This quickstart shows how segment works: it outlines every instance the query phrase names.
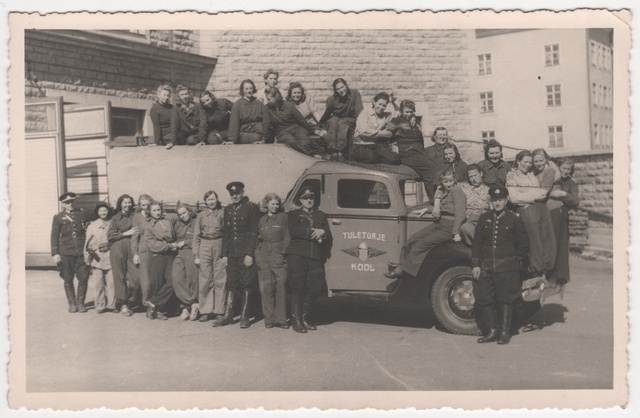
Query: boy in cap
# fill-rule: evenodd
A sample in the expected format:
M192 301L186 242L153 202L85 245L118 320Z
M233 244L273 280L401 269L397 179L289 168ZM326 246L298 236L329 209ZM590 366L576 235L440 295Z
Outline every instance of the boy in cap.
M316 327L309 318L309 312L315 300L322 292L325 280L324 263L329 256L332 243L332 236L327 217L325 213L315 208L315 193L311 188L303 187L295 201L301 208L288 212L288 228L291 240L286 250L290 286L292 290L292 303L293 331L300 333L307 333L307 330L316 330Z
M473 290L475 301L481 312L482 318L488 330L484 336L478 339L478 343L498 342L498 344L508 344L511 337L510 330L513 304L519 296L521 291L520 270L520 262L526 255L529 249L529 239L523 222L519 215L507 210L508 191L506 187L500 186L493 186L488 189L491 201L491 210L480 215L475 231L472 249L472 273L477 282ZM500 314L500 324L497 317L496 306Z
M79 312L83 313L87 312L84 302L87 290L90 268L84 261L85 232L87 223L96 217L93 213L73 208L77 195L71 192L62 194L59 198L63 211L53 216L51 235L51 251L53 262L57 265L60 276L64 281L64 286L70 313ZM74 274L78 281L77 296L73 282Z
M249 312L250 300L252 291L256 286L258 274L258 270L254 260L261 214L258 205L249 201L244 195L244 183L235 180L226 186L233 204L224 207L224 222L221 257L227 270L227 280L226 285L228 291L224 317L222 325L230 324L233 320L234 300L238 290L242 290L242 299L240 328L250 328Z

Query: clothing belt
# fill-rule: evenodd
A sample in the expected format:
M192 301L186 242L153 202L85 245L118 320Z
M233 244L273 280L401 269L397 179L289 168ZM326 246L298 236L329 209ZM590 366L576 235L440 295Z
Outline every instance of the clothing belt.
M221 233L218 237L218 235L209 235L201 234L197 236L199 237L198 238L205 240L214 240L222 238L222 237Z

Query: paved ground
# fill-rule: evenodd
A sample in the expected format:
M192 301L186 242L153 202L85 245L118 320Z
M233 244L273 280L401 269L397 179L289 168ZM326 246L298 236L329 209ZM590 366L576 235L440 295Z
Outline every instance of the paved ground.
M519 333L508 346L478 345L473 337L451 335L439 329L428 307L407 307L339 299L321 300L320 309L332 321L317 331L301 336L290 330L266 329L260 321L247 330L241 330L238 325L214 329L208 323L182 322L175 318L165 321L148 321L143 313L126 318L116 314L68 314L61 281L55 271L27 270L27 392L86 391L158 391L401 390L592 389L611 388L613 375L612 290L612 263L608 261L588 261L572 258L573 281L568 287L562 302L555 296L531 320L534 330Z

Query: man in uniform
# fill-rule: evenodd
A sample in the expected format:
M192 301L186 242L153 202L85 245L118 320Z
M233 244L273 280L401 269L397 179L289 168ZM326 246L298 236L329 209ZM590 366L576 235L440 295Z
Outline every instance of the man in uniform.
M64 286L70 313L79 312L83 313L87 312L84 302L87 290L90 268L84 261L85 232L87 223L95 217L94 213L73 209L76 198L76 193L65 193L59 197L63 211L53 216L51 235L51 252L54 262L58 268L60 276L64 281ZM73 281L74 274L78 281L77 294L76 294Z
M259 226L259 220L261 216L259 207L244 196L244 184L235 180L226 186L233 204L224 207L224 224L221 256L227 270L227 281L226 285L228 290L224 321L224 325L232 322L234 300L238 290L242 291L242 301L240 327L245 328L250 327L249 313L250 299L253 291L257 284L258 270L254 260L254 254L256 249Z
M496 341L500 344L508 344L511 337L510 330L513 304L521 292L520 269L520 262L526 255L529 249L529 239L522 220L518 215L506 209L508 190L502 186L491 186L489 190L492 211L485 212L480 217L475 231L472 249L472 275L478 281L474 288L474 296L488 330L484 336L478 339L478 343L487 343ZM500 324L498 324L496 304L500 313Z

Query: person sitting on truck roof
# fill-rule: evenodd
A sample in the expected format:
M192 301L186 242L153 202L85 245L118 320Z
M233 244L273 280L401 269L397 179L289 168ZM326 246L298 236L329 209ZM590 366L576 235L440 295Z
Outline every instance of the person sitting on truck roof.
M357 118L363 109L363 105L361 96L358 90L350 89L346 81L342 78L337 78L332 82L334 93L327 98L325 111L319 122L321 126L324 125L327 131L326 139L333 158L339 160L344 159L344 153L348 151L350 137L355 127Z
M304 154L320 158L326 151L326 143L321 139L312 139L309 135L316 135L320 137L324 136L325 132L318 127L306 122L294 104L284 101L281 92L275 87L268 88L265 91L265 99L266 103L263 124L264 131L267 142L274 142L274 137L277 137L278 143L282 143L295 150Z
M471 246L472 244L478 219L480 215L490 209L489 187L482 182L482 172L477 164L470 164L466 170L467 182L457 183L466 195L467 201L466 220L460 229L460 234L463 240L467 245Z
M199 121L199 141L208 144L221 144L228 141L228 134L230 115L233 103L227 99L222 98L216 99L215 95L210 91L206 91L201 94L199 99L201 104L202 112Z
M154 132L154 142L148 145L159 145L171 147L173 142L171 122L171 118L173 106L171 103L172 89L169 85L161 85L157 90L157 94L156 99L153 104L150 111L150 119L151 119Z
M246 79L241 82L239 90L241 98L233 104L231 111L229 126L229 141L222 144L258 144L265 143L265 136L263 130L263 122L265 109L263 103L255 98L256 87L252 80Z
M443 169L447 167L450 167L454 173L457 183L465 182L467 180L467 176L466 172L467 168L467 163L462 160L460 154L456 145L452 143L446 143L443 148L443 159L444 165Z
M203 145L204 143L200 139L198 135L202 110L200 103L195 103L194 99L187 87L179 85L176 89L179 101L172 110L172 117L171 121L173 140L173 145Z
M447 128L440 126L435 128L430 138L433 143L431 146L425 147L425 153L428 163L429 170L427 179L425 181L426 191L430 201L433 202L434 195L438 174L449 165L444 161L444 147L448 142L449 138Z
M434 197L435 201L432 214L436 221L411 236L401 250L400 262L391 272L383 273L385 277L394 279L402 277L405 273L411 276L416 277L428 252L434 247L452 240L456 242L461 242L460 229L466 217L466 197L464 193L456 183L454 175L451 169L446 169L439 174L440 185ZM419 216L423 216L429 208L424 208Z
M313 99L307 96L304 88L300 82L292 82L289 86L286 99L289 102L293 103L306 121L313 125L319 125L318 119L316 117L313 110L314 108Z
M416 107L414 102L410 100L403 100L400 104L400 115L393 118L387 123L386 129L393 134L393 139L396 143L398 148L398 153L401 159L401 163L408 166L414 170L424 182L432 175L430 166L425 152L422 128L421 124L416 119Z
M386 164L397 165L401 163L401 159L399 155L393 152L390 147L389 142L393 135L389 130L385 129L387 124L393 117L393 113L385 111L390 99L389 95L385 92L380 92L373 98L372 109L362 111L357 118L352 150L352 156L355 161L371 164L381 163Z
M266 97L266 93L267 89L273 88L277 87L279 79L279 72L273 69L268 69L263 75L265 87L262 89L257 91L255 95L256 99L266 105L267 103Z
M511 168L511 164L503 160L502 146L497 140L490 140L486 145L484 151L485 159L477 163L483 173L483 181L488 186L505 186L507 174Z

